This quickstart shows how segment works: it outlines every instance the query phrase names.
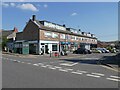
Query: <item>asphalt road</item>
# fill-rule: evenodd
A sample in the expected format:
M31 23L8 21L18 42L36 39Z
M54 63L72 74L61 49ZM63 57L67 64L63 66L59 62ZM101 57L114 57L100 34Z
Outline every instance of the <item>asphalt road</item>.
M63 58L59 60L56 58L51 58L47 57L47 58L41 56L33 57L16 57L18 56L4 54L2 58L2 82L3 88L118 88L118 84L120 81L120 77L118 76L118 72L112 70L104 67L103 66L96 63L94 62L97 62L98 58L101 58L101 55L91 55L85 56L81 58L75 57L77 58L71 58L63 59ZM91 59L91 63L88 63L88 59L90 61Z

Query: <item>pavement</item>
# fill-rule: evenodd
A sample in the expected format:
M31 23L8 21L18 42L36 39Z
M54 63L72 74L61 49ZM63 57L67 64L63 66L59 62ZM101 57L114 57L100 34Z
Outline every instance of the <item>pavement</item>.
M2 57L3 71L2 76L3 74L3 88L118 88L118 84L120 81L120 77L118 76L118 72L115 71L104 67L102 65L98 64L99 58L100 58L104 55L100 54L80 55L76 55L76 57L72 57L70 54L71 57L66 56L63 58L64 57L59 58L46 56L40 56L38 55L33 58L29 57L19 57L15 55L3 54ZM113 56L113 54L107 54L103 56Z

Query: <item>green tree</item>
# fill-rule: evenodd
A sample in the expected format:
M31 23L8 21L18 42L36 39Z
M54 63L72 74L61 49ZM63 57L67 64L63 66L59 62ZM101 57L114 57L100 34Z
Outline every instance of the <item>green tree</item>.
M8 40L7 37L2 37L2 50L4 50L4 49L7 45Z

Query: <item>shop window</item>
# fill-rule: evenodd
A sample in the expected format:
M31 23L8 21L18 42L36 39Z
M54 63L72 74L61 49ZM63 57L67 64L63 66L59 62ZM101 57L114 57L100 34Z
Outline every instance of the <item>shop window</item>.
M41 45L44 45L44 43L41 43Z
M52 51L57 51L57 45L52 45Z

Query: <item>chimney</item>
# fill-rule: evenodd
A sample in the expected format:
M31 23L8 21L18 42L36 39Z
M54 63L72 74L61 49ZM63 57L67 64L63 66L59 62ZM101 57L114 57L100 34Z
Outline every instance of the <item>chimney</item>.
M66 27L64 23L63 26L64 27Z
M14 28L14 32L16 32L17 34L18 30L15 26Z
M78 30L81 31L81 29Z
M36 19L36 15L33 15L32 18L33 21L37 20Z

